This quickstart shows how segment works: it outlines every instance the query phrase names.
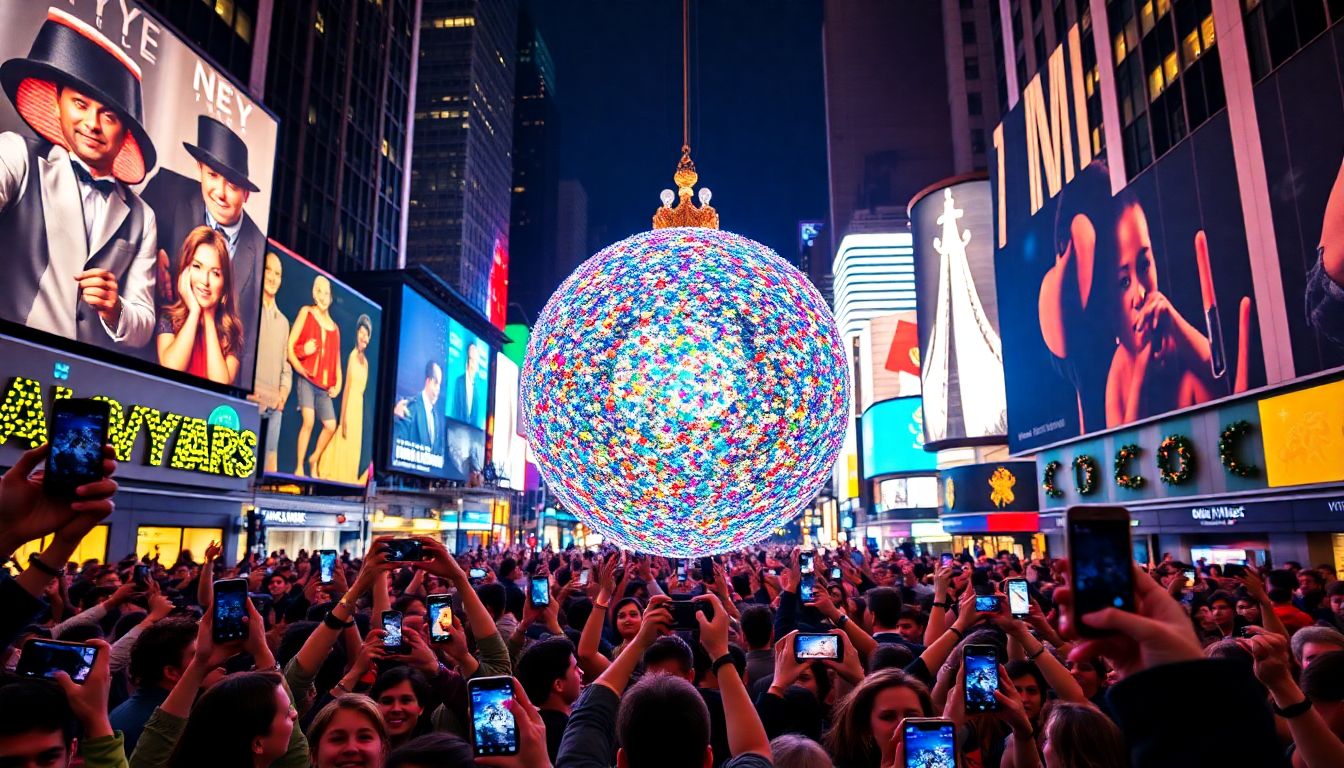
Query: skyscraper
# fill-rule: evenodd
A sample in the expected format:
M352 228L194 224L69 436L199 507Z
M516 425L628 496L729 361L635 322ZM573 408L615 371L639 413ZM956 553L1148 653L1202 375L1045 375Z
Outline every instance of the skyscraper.
M410 121L420 0L343 1L333 0L289 0L273 4L264 102L280 116L281 130L276 165L276 190L272 197L271 236L321 266L334 271L396 268L402 260L407 171L411 146Z
M406 264L422 264L454 286L472 305L484 312L501 305L506 288L512 176L513 111L518 0L424 0L420 37L419 73L415 97L415 151L413 156ZM491 310L491 318L502 328L504 320Z
M559 272L557 253L557 211L559 187L559 129L554 66L545 43L527 13L519 15L514 115L512 204L509 239L510 253L509 302L518 304L527 319L535 320L552 292L566 275Z
M151 7L172 24L177 32L197 45L220 66L249 87L253 94L260 98L264 87L268 38L274 0L234 0L230 2L182 2L178 0L140 0L141 4Z

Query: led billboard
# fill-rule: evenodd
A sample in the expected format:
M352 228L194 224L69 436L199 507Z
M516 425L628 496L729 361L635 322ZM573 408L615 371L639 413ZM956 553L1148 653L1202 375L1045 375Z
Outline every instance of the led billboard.
M868 480L886 475L936 471L936 454L924 450L924 432L921 422L922 405L920 396L910 396L877 403L863 413L861 420L864 479Z
M58 3L0 0L0 88L0 241L5 243L6 278L0 292L0 320L42 332L44 343L66 338L213 382L248 390L252 377L278 122L239 84L215 68L146 9L133 1L69 0Z
M917 305L925 438L931 450L990 442L1002 442L1007 436L1007 406L995 284L992 211L988 181L981 179L936 185L914 198L909 209L914 244L917 294L921 297Z

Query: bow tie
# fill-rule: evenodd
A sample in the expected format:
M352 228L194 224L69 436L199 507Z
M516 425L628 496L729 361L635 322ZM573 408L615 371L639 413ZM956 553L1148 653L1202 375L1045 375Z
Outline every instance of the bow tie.
M105 197L111 194L115 189L115 182L112 178L95 179L86 168L78 163L72 162L71 164L77 179L83 184L91 187L96 191Z

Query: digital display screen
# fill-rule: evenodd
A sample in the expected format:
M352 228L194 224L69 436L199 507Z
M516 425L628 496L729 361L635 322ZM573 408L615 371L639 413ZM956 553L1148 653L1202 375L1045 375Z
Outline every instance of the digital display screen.
M27 676L52 678L57 671L65 671L75 683L84 683L90 674L98 652L97 647L71 643L61 643L34 638L23 647L18 667L18 673Z
M903 741L905 752L905 768L956 768L955 741L955 726L949 722L927 729L911 724L905 726Z
M1030 608L1028 584L1025 580L1010 580L1007 584L1010 611L1013 615L1022 616L1030 614Z
M392 414L389 465L394 469L441 479L467 481L472 473L484 470L485 439L491 354L487 343L410 287L403 287L398 357L393 402L389 404Z
M382 621L383 627L385 634L383 640L383 644L386 649L399 648L403 645L402 630L402 616L399 614L384 614Z
M840 637L830 634L800 634L795 636L795 658L800 659L838 659L840 654Z
M968 651L964 657L965 683L965 703L968 712L983 712L997 709L995 693L999 686L997 655L991 649L983 652L972 653Z
M333 581L336 561L336 553L333 551L319 551L320 579L324 583Z
M107 413L84 412L58 407L56 406L51 433L51 446L47 467L54 479L73 487L102 477L103 448L107 433Z
M815 598L815 574L811 573L804 573L801 577L801 581L799 589L799 599L804 603L812 602Z
M544 578L534 578L531 582L531 598L533 605L539 607L548 605L550 601L549 586L548 580Z
M978 612L986 612L990 613L998 611L999 604L997 596L986 596L982 595L975 597L975 610Z
M471 687L471 709L474 749L477 756L499 755L516 753L518 749L516 722L506 703L512 699L512 690L508 687L481 687Z
M1068 534L1071 578L1075 614L1081 616L1110 607L1128 611L1134 611L1134 590L1128 519L1104 520L1075 519L1070 521Z
M427 605L428 616L431 638L434 642L443 642L449 639L453 628L452 623L453 613L450 605L446 599L431 599Z
M925 439L922 424L922 399L918 396L911 396L876 403L864 412L861 419L865 479L876 478L887 474L932 471L937 469L936 453L924 450Z
M213 626L214 638L221 641L240 639L246 636L246 627L242 619L247 615L246 605L247 595L245 589L221 588L217 583L215 591Z

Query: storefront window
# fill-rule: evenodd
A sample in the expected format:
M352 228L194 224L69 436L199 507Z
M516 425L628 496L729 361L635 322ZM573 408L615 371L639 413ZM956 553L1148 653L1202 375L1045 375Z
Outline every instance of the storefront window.
M81 541L70 558L71 562L80 563L93 558L101 563L107 562L108 525L98 525L93 528ZM30 554L39 553L51 543L53 536L47 536L39 540L30 541L18 548L13 556L17 561L26 567Z
M136 550L137 556L157 557L160 563L169 567L177 561L179 553L185 550L189 551L194 561L199 562L203 559L205 551L211 541L223 542L223 529L217 528L167 527L142 526L137 529L137 541Z

